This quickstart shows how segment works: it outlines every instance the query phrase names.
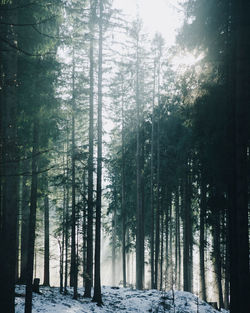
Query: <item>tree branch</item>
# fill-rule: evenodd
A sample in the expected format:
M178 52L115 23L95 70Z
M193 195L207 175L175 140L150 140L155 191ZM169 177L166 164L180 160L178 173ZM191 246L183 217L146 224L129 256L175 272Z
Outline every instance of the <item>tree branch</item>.
M43 54L33 54L22 49L16 46L5 39L1 37L0 36L0 40L5 43L12 48L23 53L24 54L28 56L39 57L47 55L52 55L57 53L55 52L47 52Z
M4 25L13 26L21 27L32 26L39 25L47 22L55 18L56 17L60 16L58 15L54 15L46 19L33 23L26 23L22 24L2 22L1 20L0 24Z

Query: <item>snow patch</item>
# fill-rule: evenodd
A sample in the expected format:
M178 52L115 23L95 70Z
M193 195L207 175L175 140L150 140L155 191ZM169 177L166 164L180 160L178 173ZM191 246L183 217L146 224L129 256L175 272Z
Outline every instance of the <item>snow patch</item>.
M60 294L58 287L44 287L40 287L41 295L33 293L33 313L90 313L92 312L97 313L101 312L105 313L122 312L139 312L144 313L148 312L157 313L165 312L188 313L215 313L219 312L203 301L200 298L197 306L197 296L187 292L179 291L174 291L174 300L172 291L162 292L155 290L146 290L142 291L126 288L113 289L112 287L102 286L102 297L104 305L105 306L99 307L89 299L83 298L84 289L79 287L79 300L72 300L73 291L70 287L68 290L70 292L66 295ZM16 313L24 313L24 297L16 297ZM25 286L16 286L16 294L25 294ZM222 313L227 313L229 312L223 309Z

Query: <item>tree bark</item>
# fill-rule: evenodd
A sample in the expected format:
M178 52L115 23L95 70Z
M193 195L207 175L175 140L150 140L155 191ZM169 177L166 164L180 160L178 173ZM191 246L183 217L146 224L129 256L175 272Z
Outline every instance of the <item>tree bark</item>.
M21 211L21 264L20 268L21 270L19 282L22 284L26 283L27 261L28 252L27 250L28 236L29 224L28 226L29 218L29 186L28 188L29 177L24 175L22 178L22 190ZM26 161L23 161L22 171L25 172L23 173L28 172L28 168L29 164L28 160L24 160Z
M123 279L123 287L126 288L127 282L127 278L126 257L126 217L125 196L125 136L124 131L125 133L124 126L124 83L124 77L122 77L122 192L121 190L122 196L121 202L122 210L122 259Z
M206 186L203 175L201 175L201 189L200 210L200 244L199 248L200 264L200 276L201 296L202 300L207 301L206 282L205 261L205 227L206 207Z
M137 196L136 205L136 288L140 290L143 289L143 282L144 264L142 264L144 258L142 254L143 248L142 250L142 245L144 245L144 240L142 232L143 227L142 226L143 217L142 206L142 195L141 172L141 149L140 122L141 116L140 112L141 108L140 102L139 79L139 68L140 64L139 55L139 29L136 32L136 198Z
M75 65L74 46L73 48L73 58L72 81L72 149L71 153L72 173L72 206L71 229L71 261L70 280L70 284L73 288L74 289L73 294L73 299L77 299L78 295L77 296L78 280L78 273L76 255L76 199L75 201L76 193L75 170L75 113L76 115L75 108Z
M88 206L87 229L87 260L86 271L85 288L84 297L91 297L91 290L93 282L93 219L93 172L94 168L93 163L93 152L94 130L93 124L94 114L94 26L96 15L96 0L91 0L89 28L90 34L90 41L89 60L90 64L89 75L90 82L89 105L89 144L88 167Z
M233 130L234 134L233 141L232 164L233 172L231 186L231 193L230 197L232 201L229 213L229 221L230 231L229 233L230 241L230 313L241 313L250 311L249 290L250 279L249 274L249 248L248 225L248 192L247 169L247 145L249 142L249 106L250 74L250 58L249 54L250 48L249 38L250 30L250 22L249 18L250 12L250 2L246 0L234 0L232 3L232 54L233 58L231 64L232 69L231 74L232 85L230 89L232 92L231 102L233 111Z
M15 283L16 251L17 221L18 204L17 200L18 188L17 169L18 171L17 126L17 108L16 104L17 98L17 55L15 51L9 50L7 51L1 51L1 84L1 115L0 119L1 137L1 171L2 176L1 181L2 185L1 196L0 229L0 279L1 283L0 298L1 307L5 312L14 313L15 309ZM10 18L13 23L16 23L18 19L18 10L12 10L17 4L15 0L2 6L8 10L4 12L6 18ZM1 31L9 42L14 45L17 43L17 35L12 27L1 25Z
M102 78L103 72L102 68L103 62L103 1L99 0L99 45L98 68L98 126L97 159L97 191L96 208L95 247L95 268L94 290L93 301L97 302L98 305L102 305L101 284L101 267L100 269L101 263L101 220L102 198L102 95Z
M66 149L66 195L66 201L65 206L66 204L65 213L65 262L64 281L64 294L67 294L68 278L68 254L69 234L69 181L68 183L69 177L69 158L68 154L69 150L69 133L68 124L67 122Z
M45 191L46 193L44 197L44 281L43 285L45 286L49 286L50 284L50 249L49 230L49 207L48 188L48 179L46 175L46 180L45 185L46 183L45 189L46 187Z
M32 313L32 287L33 279L34 257L35 240L36 220L37 198L37 182L38 162L37 158L38 150L38 122L36 119L33 124L33 139L32 162L32 170L31 189L30 206L29 229L28 253L27 268L26 288L25 305L25 313Z

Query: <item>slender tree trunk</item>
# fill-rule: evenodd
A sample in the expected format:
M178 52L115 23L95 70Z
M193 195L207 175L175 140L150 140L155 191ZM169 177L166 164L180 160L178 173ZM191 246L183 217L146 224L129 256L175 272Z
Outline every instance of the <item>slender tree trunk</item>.
M72 207L71 230L71 266L70 279L70 283L74 290L73 295L73 299L77 299L78 295L77 296L78 280L78 274L76 256L76 198L75 200L76 194L75 169L75 112L75 64L74 47L73 50L73 62L72 85L72 152L71 158L72 168Z
M225 247L225 260L224 279L224 305L226 310L230 309L229 308L230 290L230 267L229 260L230 262L229 251L229 233L228 214L228 210L226 210L225 213L225 226L224 224L226 234Z
M66 195L65 222L65 262L64 281L64 294L67 294L68 278L68 254L69 234L69 158L68 154L69 150L69 133L68 122L67 124L67 128L66 151L67 154L66 159Z
M151 273L151 289L155 288L154 277L154 246L155 222L154 201L154 149L155 125L155 91L156 85L155 87L156 81L156 60L154 63L154 76L153 97L152 117L151 132L151 148L150 179L150 199L151 219L151 230L150 245L151 259L150 257Z
M17 222L16 241L16 259L15 278L15 282L19 282L19 266L20 256L19 258L20 252L20 244L19 240L20 234L20 224L21 218L20 220L21 214L21 181L20 177L21 176L17 177L17 217ZM19 171L20 167L18 162L18 166L17 170Z
M123 287L126 288L127 283L127 279L126 258L126 217L125 196L125 144L124 123L124 91L123 80L122 83L122 200L121 198L122 204L122 258L123 278Z
M38 121L36 120L33 124L33 139L32 162L32 172L31 189L30 206L29 229L28 253L27 266L26 290L25 305L25 313L32 313L32 288L33 278L34 258L35 240L36 220L37 198L37 180L38 162L37 158L38 148Z
M83 287L85 284L86 264L87 258L87 209L86 194L86 173L84 169L84 180L83 178L84 184L84 197L86 198L83 200L84 204L83 210L82 215L83 213L82 220L82 243L83 241L82 248L82 254L83 262L82 260L83 278Z
M177 186L175 194L175 287L177 290L181 290L179 288L180 283L179 280L179 265L180 261L179 256L178 250L179 252L179 242L180 244L179 235L180 237L179 228L179 186Z
M102 81L103 45L103 1L99 0L99 46L98 69L98 126L97 161L97 192L96 209L95 248L95 268L94 290L93 301L97 302L98 305L102 305L101 284L101 270L100 266L101 260L101 220L102 198Z
M219 298L219 307L222 308L224 307L223 299L222 284L222 280L221 265L222 267L221 260L221 256L220 239L221 235L220 226L220 212L216 212L214 215L215 217L213 225L213 238L214 256L215 262L214 260L215 276L216 282Z
M180 199L182 196L181 190L181 186L179 183L178 190L178 202L179 200L178 205L179 209L178 226L178 258L179 262L178 265L178 290L181 290L182 280L181 282L182 274L182 265L181 242L182 242L181 237L181 222L182 206L180 206Z
M174 280L173 275L173 240L173 217L172 219L173 211L173 207L172 192L170 195L170 199L169 214L170 212L169 221L170 225L169 230L170 235L169 238L169 257L170 275L170 279L171 289L173 289Z
M86 273L85 288L84 297L91 297L91 290L93 282L93 219L93 168L93 152L94 130L93 126L94 112L94 26L96 15L96 0L91 0L89 28L90 34L90 41L89 60L90 64L89 75L90 84L89 103L89 144L88 167L88 209L87 232L87 260Z
M49 207L48 188L48 179L46 175L46 193L44 197L44 281L43 285L45 286L49 286L50 284L50 250L49 231Z
M62 244L60 256L60 293L63 293L63 281L64 265L64 261L65 243L65 224L66 202L66 198L65 185L63 185L63 209L62 226ZM63 165L64 169L63 173L65 177L65 162L63 157Z
M25 284L26 282L27 262L28 252L27 250L28 238L29 224L28 226L29 218L29 186L28 188L29 177L25 175L22 178L22 190L21 211L21 253L20 280L19 279L20 284ZM26 161L23 161L22 171L25 172L23 173L28 172L28 167L29 163L28 160L24 160Z
M140 122L141 116L140 112L141 108L140 102L139 79L139 68L140 64L139 55L139 31L137 31L136 36L136 121L136 180L136 194L137 198L136 211L136 288L140 290L143 289L143 278L144 268L142 251L143 251L142 246L144 246L143 229L143 224L142 226L143 218L142 198L141 167L141 149Z
M205 261L205 227L206 207L206 186L203 175L201 175L201 190L200 211L200 244L199 248L200 264L200 278L201 294L201 298L205 301L207 301L206 282Z
M161 233L160 240L160 290L163 290L163 270L164 246L164 219L163 202L163 196L162 194L161 201L161 206L160 204L161 210L161 223L160 229Z
M157 183L156 181L157 187L157 198L156 217L156 226L155 245L155 271L154 269L155 276L155 280L154 278L155 284L155 289L159 288L158 287L158 276L159 262L159 258L160 238L160 120L159 122L160 117L158 115L157 130Z
M187 163L186 168L184 187L184 200L185 198L184 205L184 246L183 273L184 291L187 291L192 292L192 237L192 224L191 191L191 185L189 169L189 163L188 165Z
M166 258L165 275L165 290L168 286L169 268L169 194L167 190L165 190L166 198L166 210L165 215L166 213L165 224L165 234L166 238L165 243L165 247L166 253L165 251Z

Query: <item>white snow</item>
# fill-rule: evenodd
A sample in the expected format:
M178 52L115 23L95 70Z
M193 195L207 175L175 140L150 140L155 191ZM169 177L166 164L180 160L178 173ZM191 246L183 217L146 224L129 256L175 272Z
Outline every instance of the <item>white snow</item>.
M61 295L58 287L40 287L41 295L33 293L33 313L80 313L101 312L105 313L122 312L139 312L143 313L150 312L154 313L159 312L194 313L215 313L219 312L214 309L209 305L201 300L199 300L199 304L197 307L197 296L187 292L179 291L174 291L174 295L175 301L173 301L173 291L163 292L152 290L139 291L127 288L123 288L115 289L111 287L103 286L102 289L102 298L104 305L101 307L98 306L89 299L83 298L83 289L79 287L79 300L72 300L72 295L73 291L69 287L69 295ZM24 302L25 286L16 286L16 294L22 294L22 297L16 297L16 313L24 313ZM223 313L227 313L228 311L223 310Z

